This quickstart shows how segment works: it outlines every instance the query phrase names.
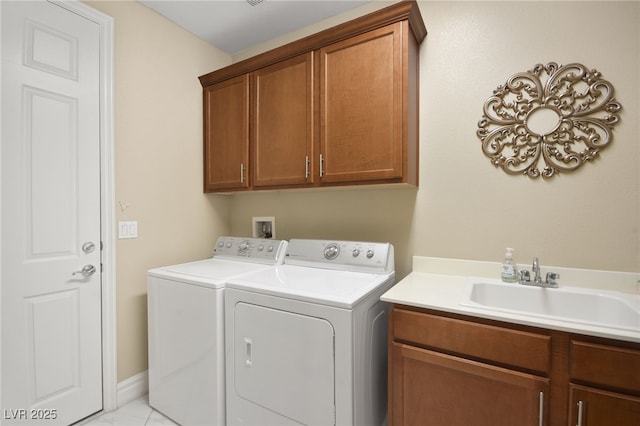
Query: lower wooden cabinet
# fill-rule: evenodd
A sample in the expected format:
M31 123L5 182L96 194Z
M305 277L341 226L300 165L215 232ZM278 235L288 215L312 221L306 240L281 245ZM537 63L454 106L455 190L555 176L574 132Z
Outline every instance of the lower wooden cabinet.
M570 384L570 424L578 426L637 426L640 422L640 398L628 395L596 389L578 385Z
M392 423L404 425L441 426L491 426L538 425L547 424L544 418L548 395L548 379L432 351L394 343L392 349L392 391L394 396L399 395L401 402L394 406Z
M632 348L622 348L614 346L579 340L570 340L570 398L569 409L571 420L571 425L582 426L636 426L640 424L640 351Z
M640 344L573 334L394 304L390 319L389 366L389 424L393 426L408 425L433 426L635 426L640 425Z

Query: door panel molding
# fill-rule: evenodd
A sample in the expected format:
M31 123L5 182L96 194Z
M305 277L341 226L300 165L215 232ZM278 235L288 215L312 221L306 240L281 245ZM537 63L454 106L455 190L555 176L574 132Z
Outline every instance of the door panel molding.
M74 289L67 291L35 296L26 299L26 313L27 317L25 333L28 337L27 342L31 349L27 352L33 355L28 361L27 373L29 378L28 382L29 406L35 406L40 402L45 402L59 394L76 390L79 386L81 373L77 367L80 354L80 346L78 325L79 311L78 290ZM56 327L54 319L64 318L63 327ZM57 343L53 351L49 350L51 341ZM38 379L44 376L45 380Z
M27 204L25 208L26 215L29 219L26 225L27 241L25 260L37 260L56 257L77 255L78 237L78 187L74 184L78 175L78 99L28 86L24 86L22 94L24 109L23 117L25 121L25 149L22 167L25 185L24 191ZM45 129L37 130L42 123L50 124ZM64 185L52 184L64 180ZM51 178L52 174L56 176L55 180Z
M27 42L25 54L25 64L34 68L51 73L73 80L77 80L79 67L78 56L78 48L79 40L72 36L48 27L30 20L26 20L26 33ZM67 57L49 55L48 52L53 51L66 51Z

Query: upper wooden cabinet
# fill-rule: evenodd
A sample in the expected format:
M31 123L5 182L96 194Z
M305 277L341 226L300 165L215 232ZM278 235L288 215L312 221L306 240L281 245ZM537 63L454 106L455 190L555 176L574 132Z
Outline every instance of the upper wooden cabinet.
M249 79L247 74L205 87L204 92L204 192L233 189L246 189L249 185L248 167L249 157Z
M354 182L378 179L405 180L415 183L402 169L408 158L402 158L408 152L404 149L406 134L403 128L403 115L404 107L403 86L402 23L396 23L331 45L320 49L320 91L321 167L320 174L322 182Z
M314 109L313 66L312 53L307 53L258 70L251 74L252 94L251 149L252 153L253 187L266 187L280 185L302 185L314 183L311 160L314 155L314 122L313 117Z
M378 11L200 77L204 89L205 151L205 191L216 191L388 183L418 184L418 46L427 34L416 1L403 1ZM221 98L215 88L238 79L248 83L248 90L234 93L242 99L211 102ZM249 146L249 164L236 165L242 149ZM211 111L226 102L237 111ZM229 178L237 174L240 169L244 172L243 181L239 182ZM227 123L228 129L221 128L220 123ZM233 147L222 148L220 144L228 144ZM235 96L229 91L223 95ZM242 115L249 110L249 117Z

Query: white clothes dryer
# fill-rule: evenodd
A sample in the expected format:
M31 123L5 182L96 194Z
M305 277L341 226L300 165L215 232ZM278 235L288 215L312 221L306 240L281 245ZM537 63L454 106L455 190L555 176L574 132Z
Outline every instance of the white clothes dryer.
M224 285L229 278L252 272L263 271L283 262L286 245L286 241L231 237L219 237L212 258L193 262L159 268L148 271L148 357L149 405L181 425L225 425L224 344Z
M227 389L227 424L232 425L382 425L386 423L387 399L387 343L388 303L380 301L380 296L394 284L394 252L392 244L294 239L289 241L284 263L274 268L230 279L227 283L225 298L225 325Z

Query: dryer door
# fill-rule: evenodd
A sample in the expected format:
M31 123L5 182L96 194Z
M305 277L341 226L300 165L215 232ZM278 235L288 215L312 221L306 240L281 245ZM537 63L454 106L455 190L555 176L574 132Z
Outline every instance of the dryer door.
M335 425L334 380L334 329L329 321L322 319L241 302L235 306L234 319L234 349L235 389L240 397L280 415L306 425Z

